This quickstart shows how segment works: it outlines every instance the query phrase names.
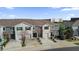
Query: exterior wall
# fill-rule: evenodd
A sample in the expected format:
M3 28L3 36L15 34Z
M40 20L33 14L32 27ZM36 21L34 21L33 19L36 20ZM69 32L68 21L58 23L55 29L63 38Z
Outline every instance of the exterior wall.
M22 36L20 35L23 33L25 33L26 38L31 39L33 38L33 32L32 34L33 30L33 26L24 24L22 23L18 24L15 26L15 39L17 40L21 39ZM18 30L17 31L17 27L22 27L24 29L22 31ZM28 27L31 26L31 30L25 30L25 27Z
M52 30L51 33L55 36L59 36L59 31L57 30Z
M74 33L73 31L73 36L78 36L78 26L72 26Z
M59 36L59 25L58 24L55 24L51 25L51 31L53 35L58 36Z
M46 38L50 38L50 26L47 24L43 25L43 29L42 27L43 33L43 38L48 39ZM49 29L44 29L45 26L49 26Z
M43 38L50 38L51 37L51 33L56 36L59 36L59 24L55 24L57 23L49 25L47 24L43 25ZM49 26L49 27L48 31L47 29L45 30L44 28L45 26Z
M33 33L37 33L37 37L42 37L42 26L38 25L33 25L34 29L33 28Z
M0 30L0 38L3 39L3 27L1 25Z

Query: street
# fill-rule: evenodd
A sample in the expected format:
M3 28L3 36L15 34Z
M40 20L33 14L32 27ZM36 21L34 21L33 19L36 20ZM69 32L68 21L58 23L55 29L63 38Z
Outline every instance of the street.
M54 49L42 50L45 51L79 51L79 46L74 46L76 47L70 47L58 48Z

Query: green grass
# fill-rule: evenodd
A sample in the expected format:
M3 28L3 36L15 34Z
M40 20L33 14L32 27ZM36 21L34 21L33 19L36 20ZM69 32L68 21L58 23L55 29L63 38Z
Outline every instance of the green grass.
M75 43L73 44L79 45L79 43Z
M66 41L74 43L75 45L79 45L79 40L75 40L69 39L65 39Z
M75 41L77 40L67 39L66 40L66 41L71 42Z

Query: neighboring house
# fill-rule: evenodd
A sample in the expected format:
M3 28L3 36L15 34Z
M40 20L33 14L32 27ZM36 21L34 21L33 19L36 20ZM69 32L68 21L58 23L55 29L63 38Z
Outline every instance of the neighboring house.
M71 22L75 22L75 21L79 20L79 18L71 18Z
M21 22L23 23L20 23L16 25L15 26L15 39L17 40L21 39L23 33L27 39L31 39L30 38L32 39L33 37L33 33L32 35L33 31L33 26L32 25L25 22Z
M3 39L3 26L0 26L0 38Z
M47 24L44 24L42 29L43 31L43 38L50 38L50 26L47 22Z
M43 38L43 25L50 22L49 19L45 19L47 20L36 20L34 21L33 19L33 23L31 23L33 26L33 37L39 37Z
M73 31L73 36L79 36L79 18L70 18L72 19L68 21L66 20L63 21L65 26L65 28L70 27L72 27Z
M79 20L78 20L74 22L72 26L74 34L73 32L74 37L75 36L79 36Z
M33 25L33 37L42 37L42 26L40 25Z
M0 25L2 25L1 28L0 34L2 35L0 35L3 40L5 35L4 34L4 33L8 33L9 34L9 38L12 39L20 40L19 39L19 37L21 37L20 31L21 32L25 31L24 26L26 25L27 28L28 26L26 24L22 22L23 23L18 23L20 22L16 23L18 22L11 20L13 21L9 20L0 20ZM21 29L21 27L22 27L22 28Z
M58 36L59 36L59 29L60 23L58 22L54 22L50 24L52 26L50 27L51 29L50 28L51 35Z
M69 20L64 20L63 23L65 27L65 28L70 27L72 26L73 22Z
M59 22L50 22L48 23L43 25L43 38L49 38L54 35L55 36L59 36Z
M69 22L73 23L71 25L73 29L73 36L79 36L79 18L71 18L71 21Z

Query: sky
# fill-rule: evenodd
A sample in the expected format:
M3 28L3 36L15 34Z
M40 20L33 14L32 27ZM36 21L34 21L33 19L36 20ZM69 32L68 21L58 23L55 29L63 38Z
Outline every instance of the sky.
M60 18L64 20L70 20L70 18L75 17L79 17L79 8L75 7L0 7L0 19L7 19L5 18L9 19L7 18L11 19L12 18L13 19L18 18L22 18L35 19L45 19L56 18L56 19Z

